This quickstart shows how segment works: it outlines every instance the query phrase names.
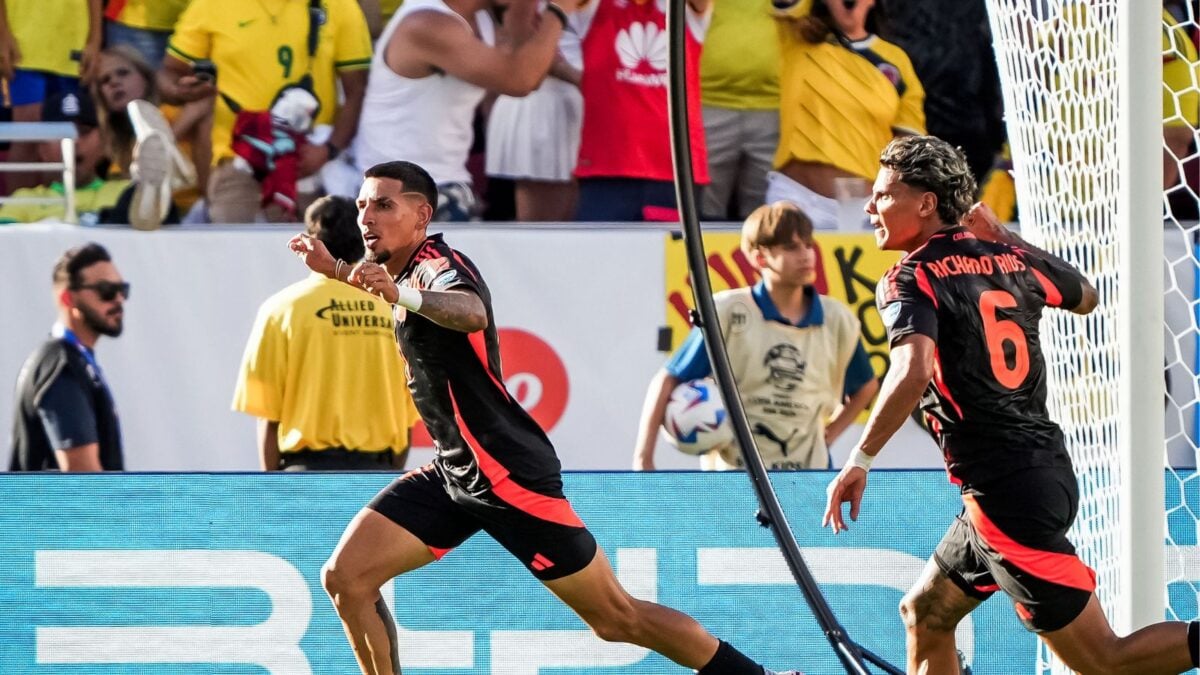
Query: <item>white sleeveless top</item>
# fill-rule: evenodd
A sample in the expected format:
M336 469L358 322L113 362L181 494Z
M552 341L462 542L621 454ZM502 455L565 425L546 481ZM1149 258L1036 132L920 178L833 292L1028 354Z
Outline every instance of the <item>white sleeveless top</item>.
M385 61L385 48L399 24L405 17L417 11L438 11L453 16L469 27L469 23L440 0L405 0L384 30L376 44L357 134L352 147L356 165L361 171L385 161L404 160L415 162L426 169L438 184L454 182L471 183L471 178L465 164L474 138L472 125L476 108L485 95L485 89L445 73L437 73L417 79L402 77L389 68ZM491 14L480 10L475 16L480 39L488 45L495 44L495 32Z

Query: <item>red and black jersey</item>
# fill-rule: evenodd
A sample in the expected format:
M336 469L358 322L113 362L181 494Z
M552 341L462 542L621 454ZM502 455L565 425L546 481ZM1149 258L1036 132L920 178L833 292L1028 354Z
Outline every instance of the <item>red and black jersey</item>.
M525 491L561 498L561 466L553 447L541 428L508 392L503 383L499 347L490 294L477 268L468 258L445 243L440 234L428 237L409 260L396 282L415 289L444 291L459 288L475 293L486 306L488 324L485 330L469 334L446 328L418 314L396 307L396 334L407 363L409 384L416 406L436 445L436 460L453 486L473 496L492 491L508 477L518 486L507 483L501 491L519 500L531 497Z
M1084 279L1066 265L1011 245L981 241L960 225L939 230L925 244L905 257L882 278L877 289L877 304L893 345L910 334L928 335L936 343L934 377L921 403L927 420L938 437L952 480L968 484L983 482L1029 466L1070 466L1060 428L1049 416L1046 405L1046 370L1040 345L1039 322L1044 306L1074 309L1083 299Z

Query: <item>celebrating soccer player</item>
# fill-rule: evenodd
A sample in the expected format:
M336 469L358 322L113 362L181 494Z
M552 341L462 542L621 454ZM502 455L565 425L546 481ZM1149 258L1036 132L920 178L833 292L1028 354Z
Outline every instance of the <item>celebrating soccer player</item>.
M488 289L473 262L426 230L438 204L437 186L426 171L411 162L388 162L368 169L358 198L359 222L370 261L352 267L332 257L319 240L301 233L288 244L313 270L360 287L394 304L399 343L409 365L413 399L436 444L435 462L399 478L381 492L352 520L322 575L364 674L400 673L395 627L379 591L385 581L439 559L480 530L486 531L605 640L633 643L653 650L704 675L774 675L679 612L629 595L619 584L603 552L563 495L559 460L544 432L505 389L500 370L499 345Z
M885 150L867 209L879 248L908 253L879 283L876 301L890 337L892 364L863 435L845 466L830 485L823 522L836 532L846 528L841 505L848 501L852 521L858 517L871 461L919 402L940 443L952 481L960 486L965 509L946 533L920 579L899 607L907 630L908 673L958 673L954 631L960 620L998 589L1010 596L1021 619L1071 668L1084 673L1180 673L1197 665L1200 623L1163 622L1122 637L1115 636L1095 596L1095 574L1077 556L1066 535L1078 508L1078 489L1061 430L1048 414L1045 367L1040 347L1039 320L1044 306L1086 315L1096 307L1098 294L1077 269L1009 232L985 206L970 207L976 186L962 152L933 137L913 136L895 139Z

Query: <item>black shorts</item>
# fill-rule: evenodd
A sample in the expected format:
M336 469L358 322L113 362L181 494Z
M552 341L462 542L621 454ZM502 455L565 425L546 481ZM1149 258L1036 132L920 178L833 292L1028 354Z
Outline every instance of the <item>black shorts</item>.
M402 526L423 542L439 559L480 530L485 531L529 569L534 576L543 581L561 578L582 570L591 562L597 551L597 542L575 513L566 499L560 495L544 495L525 489L506 479L492 486L492 490L482 495L468 495L446 481L442 471L435 465L429 465L398 478L372 499L368 507Z
M997 590L1003 590L1013 601L1017 614L1030 631L1047 632L1064 628L1083 611L1095 588L1095 572L1080 560L1066 535L1078 509L1078 486L1070 467L1036 467L1019 471L990 482L963 488L964 510L945 534L933 557L942 571L971 597L984 600Z

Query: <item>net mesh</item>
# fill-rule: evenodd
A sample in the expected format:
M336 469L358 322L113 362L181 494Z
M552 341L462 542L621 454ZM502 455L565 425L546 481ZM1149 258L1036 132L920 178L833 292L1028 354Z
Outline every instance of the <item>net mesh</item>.
M1120 179L1117 162L1118 0L988 0L989 16L1002 85L1021 231L1031 240L1078 266L1094 282L1100 294L1100 308L1086 317L1048 311L1042 332L1050 377L1050 405L1053 416L1062 425L1080 482L1081 508L1071 536L1082 558L1098 572L1098 597L1108 610L1116 606L1121 557L1119 531L1120 474L1117 441L1117 383L1120 372L1116 326L1118 254L1117 193ZM1196 209L1198 204L1195 147L1197 102L1196 13L1194 3L1181 3L1164 10L1164 154L1168 184L1164 186L1165 236L1167 431L1164 448L1175 468L1195 467L1197 453L1196 430L1200 396L1196 385L1197 303ZM1169 617L1184 619L1196 618L1198 589L1186 570L1196 570L1196 535L1200 503L1194 473L1167 468L1168 547L1166 553ZM1070 672L1044 650L1038 654L1038 672Z

